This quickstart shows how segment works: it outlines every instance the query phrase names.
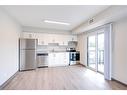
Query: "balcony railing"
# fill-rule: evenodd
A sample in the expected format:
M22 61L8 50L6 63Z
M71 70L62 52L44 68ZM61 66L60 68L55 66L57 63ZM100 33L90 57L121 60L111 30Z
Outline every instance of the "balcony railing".
M89 56L88 54L89 58L88 56L89 60L89 63L92 64L92 63L95 64L96 63L95 59L96 61L95 57L96 58L95 50L89 50ZM98 64L104 64L104 50L98 50Z

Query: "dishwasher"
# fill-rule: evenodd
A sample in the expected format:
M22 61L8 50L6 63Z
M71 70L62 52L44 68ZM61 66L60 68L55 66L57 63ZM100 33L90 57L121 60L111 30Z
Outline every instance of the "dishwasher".
M48 67L48 53L38 53L37 56L37 67L39 68L44 67Z

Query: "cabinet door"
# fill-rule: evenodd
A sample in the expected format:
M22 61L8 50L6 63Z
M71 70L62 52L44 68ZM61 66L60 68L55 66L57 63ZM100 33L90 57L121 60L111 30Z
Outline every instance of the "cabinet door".
M44 45L44 38L42 34L37 34L38 40L38 45Z
M44 43L43 39L40 39L39 37L38 41L38 45L44 45Z
M47 41L48 37L44 34L38 34L38 45L48 45L48 39Z
M77 36L75 35L71 35L70 38L71 38L70 41L77 41Z
M37 33L31 33L32 37L30 38L37 39Z
M60 61L59 63L60 58L59 60L59 54L57 53L50 53L49 56L49 67L55 67L59 66L59 65Z
M37 34L35 33L28 33L24 32L22 36L22 38L33 39L37 39Z
M69 53L63 53L63 59L62 57L63 61L62 59L63 63L62 62L63 66L68 66L69 64Z
M69 64L69 53L63 52L64 53L60 53L59 56L59 66L68 66Z
M55 37L51 34L45 34L44 37L45 44L49 45L48 44L48 43L52 43L56 41L52 38Z
M68 44L68 40L66 38L63 42L63 45L67 46Z
M77 36L75 35L76 36L72 36L74 37L74 41L77 41Z
M23 38L30 38L30 33L23 33L22 37L23 35Z
M58 41L59 39L59 45L63 45L67 46L68 44L68 37L69 39L68 35L63 35L59 36L59 37Z
M54 61L55 66L60 66L60 62L61 64L60 59L60 54L59 53L55 53L55 58L54 59L55 63Z
M48 64L49 62L48 66L51 67L55 66L54 65L54 61L55 63L54 58L54 54L53 53L49 53L49 60Z
M53 67L62 66L61 61L61 57L60 53L50 53L49 56L49 67Z
M69 37L68 35L64 35L63 38L64 45L68 46L66 45L68 45Z
M57 56L58 60L58 63L57 61L58 66L64 66L63 59L64 61L63 54L64 53L58 53L58 58Z
M64 66L68 66L69 64L69 53L64 53L66 52L62 53L50 53L49 56L49 65L47 66L51 67Z
M66 64L68 67L69 63L69 52L65 53Z
M55 34L51 36L52 42L53 43L57 43L62 44L62 35L56 34Z

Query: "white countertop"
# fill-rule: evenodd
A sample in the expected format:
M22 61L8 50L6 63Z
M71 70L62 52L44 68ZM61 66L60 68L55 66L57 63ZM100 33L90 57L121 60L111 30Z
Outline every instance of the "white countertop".
M66 51L37 51L37 53L69 53Z

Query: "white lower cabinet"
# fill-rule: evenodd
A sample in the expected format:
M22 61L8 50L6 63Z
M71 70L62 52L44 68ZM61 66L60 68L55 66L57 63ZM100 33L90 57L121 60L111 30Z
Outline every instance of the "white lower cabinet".
M60 52L56 53L49 53L49 65L47 66L51 67L64 66L68 66L69 64L69 53L67 52Z

